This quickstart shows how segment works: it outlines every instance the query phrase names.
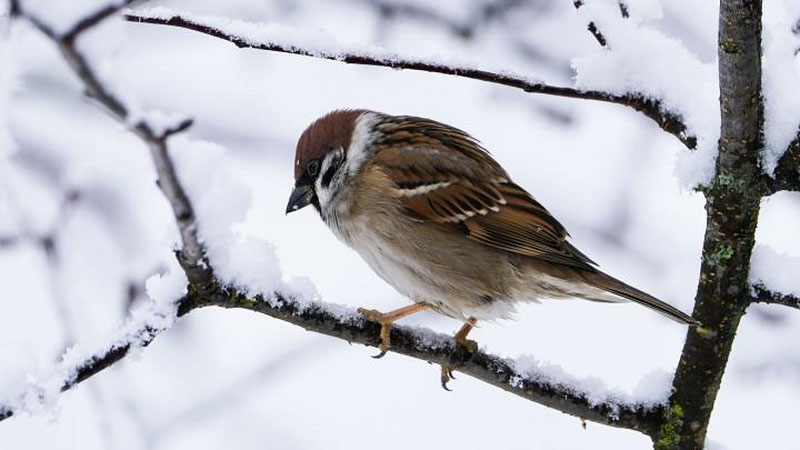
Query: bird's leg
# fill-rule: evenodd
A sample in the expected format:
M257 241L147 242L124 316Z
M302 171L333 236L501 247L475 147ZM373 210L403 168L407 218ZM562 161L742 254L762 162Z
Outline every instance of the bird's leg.
M374 310L359 308L358 312L364 316L367 320L381 324L380 337L379 354L374 356L374 358L381 358L386 354L390 346L390 332L392 323L397 320L418 312L429 308L428 304L420 303L414 304L385 313Z
M473 352L477 350L477 344L473 341L467 339L467 336L474 327L477 319L473 317L469 317L462 327L458 331L454 336L454 340L456 341L456 345L465 348L468 352ZM453 368L448 365L441 365L441 381L442 387L446 390L451 390L447 387L447 383L452 379L455 379L453 372Z

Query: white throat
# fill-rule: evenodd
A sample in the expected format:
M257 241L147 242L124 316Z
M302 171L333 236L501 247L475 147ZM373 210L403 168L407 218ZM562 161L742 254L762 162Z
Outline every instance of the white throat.
M349 213L348 202L342 201L351 187L350 183L354 176L360 172L364 165L375 153L371 143L373 135L373 127L378 118L378 114L367 112L357 117L349 146L346 152L340 148L330 152L323 159L320 170L320 175L315 182L315 188L319 203L322 218L337 235L339 235L338 223L341 218ZM323 185L324 176L338 157L343 157L346 153L346 158L327 186Z

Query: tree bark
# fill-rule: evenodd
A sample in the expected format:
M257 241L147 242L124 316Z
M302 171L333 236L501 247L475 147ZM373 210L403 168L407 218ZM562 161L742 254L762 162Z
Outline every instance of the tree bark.
M655 444L656 449L701 449L704 445L708 424L740 320L750 301L748 275L761 197L766 193L759 156L763 143L763 103L761 95L761 0L720 0L718 53L719 59L720 105L722 124L714 181L705 189L707 222L703 248L701 271L693 316L704 324L704 328L689 331L673 384L673 391L659 437Z

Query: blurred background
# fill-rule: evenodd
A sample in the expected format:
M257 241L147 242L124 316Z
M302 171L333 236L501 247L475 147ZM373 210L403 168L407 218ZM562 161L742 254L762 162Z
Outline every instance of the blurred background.
M577 246L612 274L688 312L692 309L705 222L702 196L680 185L673 171L683 145L640 114L619 106L527 94L515 89L441 75L358 66L234 47L228 43L186 30L108 20L78 42L105 81L130 104L195 118L188 135L226 148L225 165L252 191L252 206L236 231L272 242L286 278L309 278L324 301L387 310L408 304L349 250L337 241L311 209L285 217L284 206L293 182L292 162L296 140L309 122L332 109L356 107L428 117L469 131L569 229ZM583 430L580 421L460 375L447 393L439 387L438 367L393 354L373 361L375 350L315 334L252 312L205 308L182 319L147 348L64 394L53 408L36 415L24 414L0 423L0 448L163 449L319 449L382 448L637 449L651 446L645 435L589 423ZM156 186L148 149L89 99L50 42L30 27L1 18L0 33L0 393L6 393L57 362L67 347L98 345L118 328L132 307L148 301L144 281L170 267L175 233L169 209ZM301 30L323 31L343 42L379 45L405 55L436 55L526 74L555 85L572 85L571 59L598 46L568 0L230 0L176 0L149 3L192 14L285 24ZM520 306L517 320L482 324L470 336L491 352L509 356L532 355L579 377L600 379L614 389L635 393L674 372L686 329L633 304L607 305L576 301L551 301ZM795 421L800 413L800 314L787 308L754 306L743 321L709 430L712 449L796 448L800 433ZM715 2L628 0L632 17L678 39L703 62L715 62L717 14ZM800 196L779 194L765 201L757 239L791 256L800 257ZM55 21L97 7L77 1L57 6L30 1ZM403 321L453 333L460 323L424 312Z

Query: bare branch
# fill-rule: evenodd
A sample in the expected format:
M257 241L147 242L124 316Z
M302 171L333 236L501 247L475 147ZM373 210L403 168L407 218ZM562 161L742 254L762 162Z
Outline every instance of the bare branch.
M438 12L434 9L413 3L401 3L384 0L354 0L367 6L375 8L382 18L387 19L398 17L412 18L444 27L461 38L468 39L474 38L478 29L491 21L506 15L525 4L527 0L501 0L477 5L470 11L469 18L465 20L456 20Z
M625 0L618 0L618 4L620 11L621 16L626 19L630 17L630 16L627 3Z
M213 274L198 238L195 215L187 195L178 180L174 166L168 155L166 140L169 136L191 126L191 121L185 121L159 135L154 130L145 120L130 126L150 149L158 177L158 184L171 206L181 235L182 245L179 259L189 278L200 289L213 283ZM104 85L75 46L75 40L82 33L124 8L133 1L129 0L115 5L105 7L81 20L68 32L62 37L56 36L49 27L18 5L14 5L15 16L26 19L47 36L52 39L75 74L83 83L88 94L108 109L117 120L125 123L130 115L128 110L117 96Z
M607 47L607 41L605 37L599 30L595 23L592 21L590 21L587 26L587 30L591 33L597 42L603 47ZM580 9L585 3L581 0L576 0L572 3L576 9ZM627 11L627 9L623 10L621 6L621 11L625 16L623 11Z
M457 344L452 337L425 329L396 325L391 330L392 347L389 351L431 363L448 365L463 373L523 398L583 419L616 427L635 430L653 436L657 432L663 412L660 406L649 408L640 405L611 401L598 403L590 399L590 394L534 374L518 372L509 360L480 350L472 352ZM248 297L239 293L222 289L213 289L202 293L192 292L179 302L178 315L183 316L196 309L210 306L251 310L302 327L307 330L376 348L380 342L380 325L361 318L355 311L343 311L341 307L333 307L324 303L302 304L292 299L278 296L272 301ZM90 359L80 366L76 377L64 384L62 390L67 390L125 357L131 345L112 346L107 352ZM161 331L146 327L142 331L142 345L148 345ZM11 416L13 411L0 409L0 420ZM432 377L431 382L438 382L438 377Z
M751 302L756 303L773 304L791 307L796 309L800 309L800 297L789 294L784 294L772 291L761 285L753 285L752 289L755 295L752 297Z
M167 139L171 135L180 133L186 130L193 125L193 119L187 118L182 121L174 126L166 129L159 137L163 140Z
M517 88L526 92L571 98L600 101L628 106L642 113L656 122L660 128L675 136L687 147L692 149L696 147L696 137L686 133L686 127L679 116L663 109L659 101L634 94L618 95L592 90L584 90L568 87L554 86L503 73L496 73L478 69L409 59L382 57L358 53L343 52L334 54L313 51L298 44L294 45L271 42L254 42L236 34L203 23L197 19L175 16L169 18L153 17L139 12L125 14L125 19L132 22L171 26L200 32L232 43L240 48L249 48L337 61L352 64L375 66L422 71L458 76Z
M125 0L117 4L110 4L85 17L72 26L72 27L68 32L63 35L61 39L71 41L81 33L93 27L109 17L115 14L122 9L133 4L137 0Z
M469 19L457 20L439 12L430 4L426 5L382 0L345 0L373 8L383 21L392 21L396 19L412 19L418 22L445 30L466 41L473 40L481 29L489 26L491 22L501 20L511 15L528 4L535 7L539 0L505 0L475 5L467 15ZM539 48L529 43L524 38L509 38L508 46L523 58L545 65L555 71L562 73L566 76L571 77L573 72L568 63L558 60Z

